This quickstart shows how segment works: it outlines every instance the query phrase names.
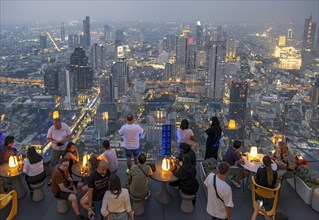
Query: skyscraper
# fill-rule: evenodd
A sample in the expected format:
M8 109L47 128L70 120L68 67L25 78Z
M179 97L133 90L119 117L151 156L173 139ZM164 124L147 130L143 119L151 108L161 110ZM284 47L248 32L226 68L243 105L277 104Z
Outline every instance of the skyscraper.
M206 82L207 80L206 86L207 84L206 96L208 100L218 101L222 101L224 93L224 88L225 62L226 50L226 46L224 41L212 41L208 42L206 47L207 53L207 57L206 61L207 65L207 77Z
M40 48L42 49L46 49L48 47L47 42L47 35L44 33L43 32L40 36L39 45L40 43Z
M85 54L85 52L83 48L79 47L77 47L71 55L70 60L70 72L75 75L74 76L74 87L76 92L84 92L92 88L93 84L93 72L92 68L88 66L88 58Z
M236 39L232 38L228 38L227 40L226 47L226 60L227 62L231 62L236 61L237 51L237 43Z
M245 120L246 110L246 106L248 90L248 83L246 82L242 82L233 80L231 84L230 93L230 98L229 111L230 119L234 119L237 123L243 124Z
M105 41L110 41L111 39L111 27L107 25L104 25L104 37Z
M312 17L310 16L305 19L304 29L303 40L303 48L306 49L313 49L315 37L316 27L316 23L312 21Z
M91 61L93 69L102 69L106 68L106 60L105 49L102 45L98 45L96 42L91 48Z
M124 33L122 29L119 29L115 31L115 39L114 44L116 51L118 46L122 46L124 43Z
M293 35L293 31L291 27L290 29L289 27L287 35L287 39L292 39Z
M115 63L113 64L112 69L112 73L111 80L112 88L109 88L113 90L114 91L110 94L114 94L113 99L117 99L116 98L117 95L119 99L123 96L127 95L128 81L128 66L125 60L124 59L120 59Z
M91 43L90 32L90 17L88 16L87 15L85 20L83 20L83 42L84 46L89 47Z
M310 96L311 100L312 103L316 105L319 105L319 78L317 78L313 86L312 87Z
M54 66L47 66L47 67L43 69L44 75L43 73L44 80L45 95L58 95L59 93L59 87L58 74L60 70L58 67Z
M65 39L65 31L64 24L62 21L60 29L60 33L61 41L63 41L64 43Z
M196 39L196 44L198 49L201 50L203 46L204 41L204 37L203 26L202 26L200 21L197 21Z

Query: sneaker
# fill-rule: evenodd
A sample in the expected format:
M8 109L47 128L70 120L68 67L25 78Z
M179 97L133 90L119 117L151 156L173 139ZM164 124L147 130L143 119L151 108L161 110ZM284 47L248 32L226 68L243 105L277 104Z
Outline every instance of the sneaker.
M130 169L128 167L126 170L126 174L129 175L129 173Z
M232 184L238 188L242 188L241 187L240 183L236 181L233 179L232 182Z
M152 192L148 191L148 195L144 198L146 200L150 197L151 193Z

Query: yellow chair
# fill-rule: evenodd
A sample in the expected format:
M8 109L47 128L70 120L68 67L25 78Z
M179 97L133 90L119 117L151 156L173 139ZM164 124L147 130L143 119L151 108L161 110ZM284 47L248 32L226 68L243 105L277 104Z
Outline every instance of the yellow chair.
M267 211L266 212L268 216L272 216L275 213L278 201L281 185L282 184L278 183L277 187L273 189L264 187L259 185L255 182L255 179L253 175L252 178L252 201L253 207L255 210L256 202L256 194L263 198L272 199L274 200L273 203L271 210ZM261 213L260 211L259 214L263 215L262 211Z
M12 203L11 210L8 217L7 216L6 220L11 220L16 216L18 207L17 193L14 189L7 194L0 194L0 210L4 209L10 202L12 199Z

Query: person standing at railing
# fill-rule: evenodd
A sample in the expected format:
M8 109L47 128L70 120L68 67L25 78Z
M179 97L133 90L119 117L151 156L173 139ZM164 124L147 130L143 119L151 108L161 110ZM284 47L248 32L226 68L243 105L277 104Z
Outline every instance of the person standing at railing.
M126 172L128 175L130 169L132 165L132 159L131 161L132 155L134 158L134 163L138 165L138 159L140 143L139 145L140 135L144 134L144 131L140 125L136 124L134 124L134 119L132 114L128 114L127 117L127 124L126 124L121 127L119 131L119 135L123 137L124 141L126 157L127 157L127 168Z
M47 135L47 141L52 143L51 147L52 149L51 160L50 164L51 170L51 176L53 176L55 171L55 166L59 164L60 157L64 156L63 155L64 150L65 150L68 143L68 141L71 136L71 131L69 127L66 123L62 123L60 119L56 118L55 120L54 118L54 123L49 129ZM51 185L52 179L50 179L47 185Z
M195 141L194 137L194 133L193 133L192 129L189 128L189 123L187 119L183 119L179 128L177 128L176 134L178 146L178 153L180 153L180 144L182 143L186 143L190 145L191 146L193 141Z
M216 118L215 116L211 118L211 126L205 132L208 136L206 140L206 148L205 155L204 159L215 158L217 161L217 155L219 147L219 142L222 134L222 130L220 126L220 123L217 117Z

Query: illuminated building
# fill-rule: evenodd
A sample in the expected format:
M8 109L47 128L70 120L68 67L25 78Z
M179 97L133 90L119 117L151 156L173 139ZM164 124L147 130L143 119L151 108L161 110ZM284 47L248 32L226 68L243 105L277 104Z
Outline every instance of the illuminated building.
M83 92L88 90L92 88L93 84L93 72L92 68L88 66L88 58L85 53L84 49L80 47L77 47L71 55L70 58L70 67L69 65L70 71L74 76L74 87L76 92Z
M229 112L230 118L241 124L245 121L246 109L247 98L248 90L248 83L246 82L238 82L234 80L233 80L231 84L230 93L230 97Z
M287 35L287 39L292 39L293 33L293 32L292 28L289 28L288 31Z
M286 44L286 36L284 35L280 35L278 41L278 46L285 46Z
M128 66L125 60L124 59L120 59L115 63L113 64L112 69L111 82L111 86L110 84L112 90L111 94L115 95L113 96L112 97L113 101L122 97L127 95L128 83Z
M196 37L196 44L198 49L202 49L204 41L204 37L203 26L202 26L200 21L197 21Z
M44 81L45 95L58 95L59 82L58 79L59 68L58 67L50 66L43 69L44 75L43 73Z
M315 37L316 25L316 23L312 21L312 17L310 16L305 19L304 29L303 40L303 48L306 49L313 49Z
M279 58L279 68L286 69L300 69L301 65L301 55L299 50L297 50L293 47L280 47L276 46L274 57Z
M60 29L61 41L65 41L65 31L64 24L62 21Z
M88 16L87 15L85 20L83 20L83 42L84 46L89 47L91 43L90 30L90 17Z
M188 59L187 52L187 35L183 33L183 34L180 35L177 40L176 51L176 80L180 80L185 78L186 71L187 57Z
M310 93L311 102L314 104L319 105L319 79L318 77L316 81L312 87L311 94Z
M232 38L228 38L227 40L226 47L226 62L234 62L236 61L236 57L237 43L236 39Z
M167 81L172 78L173 72L173 64L167 63L165 64L164 75L164 80Z
M59 86L59 95L61 96L61 100L63 105L65 109L71 109L72 105L73 107L75 103L74 98L75 97L74 90L74 74L67 70L64 69L60 71L58 76Z
M91 48L91 61L93 69L98 69L98 68L102 69L106 68L106 59L105 50L103 46L101 45L99 46L96 42Z
M45 33L42 33L40 36L40 42L39 40L40 44L40 48L42 49L46 49L48 47L47 42L47 37Z
M207 80L206 78L207 92L206 97L207 97L212 100L216 101L220 101L223 99L224 91L225 60L226 52L226 46L224 41L211 41L206 45L207 57L206 61L207 65Z

